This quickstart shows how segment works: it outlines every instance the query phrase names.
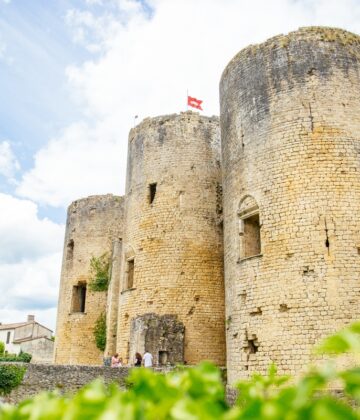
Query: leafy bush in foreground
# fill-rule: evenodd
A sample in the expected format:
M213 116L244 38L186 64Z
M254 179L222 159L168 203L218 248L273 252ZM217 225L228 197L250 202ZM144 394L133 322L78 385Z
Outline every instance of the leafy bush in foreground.
M88 420L94 419L111 420L115 419L136 420L148 419L153 420L169 419L186 420L235 420L239 419L288 420L351 420L360 419L360 412L358 408L360 401L360 366L338 371L331 362L323 367L312 368L297 384L289 384L289 378L276 376L276 367L271 365L267 377L255 374L249 381L243 381L238 385L239 397L234 406L230 408L225 401L224 389L218 369L209 363L203 363L194 368L187 368L164 375L156 373L148 369L134 369L131 373L129 379L131 386L128 390L120 390L115 384L107 387L100 381L96 381L80 390L73 398L61 396L54 393L43 393L17 406L4 406L0 412L0 418L5 420L16 419L24 419L43 420L47 419ZM322 352L340 354L346 352L360 353L360 323L356 323L326 340L322 346ZM344 393L340 399L325 389L336 380L343 386Z

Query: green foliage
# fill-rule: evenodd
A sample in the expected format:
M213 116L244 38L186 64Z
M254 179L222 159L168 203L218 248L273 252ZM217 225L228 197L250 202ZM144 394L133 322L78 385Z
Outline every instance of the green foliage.
M93 331L97 348L102 351L106 350L105 349L106 343L106 317L105 313L102 313L98 318L95 324L94 330Z
M342 370L337 370L335 363L330 363L310 369L296 384L289 377L278 376L275 365L271 365L266 376L255 374L248 380L238 383L239 397L232 408L226 403L220 370L208 363L203 363L194 368L180 368L176 371L164 375L145 368L132 369L128 382L131 386L124 390L113 384L107 388L99 379L80 390L74 397L62 396L52 393L43 393L16 406L4 406L0 408L0 418L5 420L16 419L66 419L70 420L81 419L172 420L251 420L360 420L360 367L356 366ZM321 347L328 353L352 352L359 355L360 324L354 324L325 341ZM327 390L335 383L343 386L343 394L340 398Z
M28 353L21 351L20 352L18 356L18 358L21 362L22 361L26 363L30 363L31 359L32 359L32 355Z
M89 287L91 291L107 291L108 289L110 278L109 274L110 268L110 260L108 255L109 254L105 253L98 258L92 257L90 261L90 272L91 278L89 283Z
M4 355L5 350L5 346L4 342L0 341L0 357Z
M0 395L7 395L21 383L24 375L26 371L26 368L13 365L0 365ZM1 409L0 412L1 415Z
M7 354L0 357L0 362L21 362L28 363L31 361L32 357L32 355L28 353L20 351L19 355L13 354Z

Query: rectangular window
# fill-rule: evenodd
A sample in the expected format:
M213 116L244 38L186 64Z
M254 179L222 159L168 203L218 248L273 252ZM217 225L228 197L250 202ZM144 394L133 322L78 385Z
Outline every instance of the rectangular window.
M258 213L243 219L243 231L244 253L245 258L252 256L261 254L260 228L259 214Z
M134 280L134 259L127 261L127 289L133 288Z
M149 184L149 203L152 204L155 198L156 193L157 183L151 183L153 184Z
M86 291L86 284L78 284L80 285L73 286L72 305L72 312L77 312L84 313L85 311Z
M6 333L8 334L7 335L6 344L9 344L10 343L10 339L11 333L10 331Z

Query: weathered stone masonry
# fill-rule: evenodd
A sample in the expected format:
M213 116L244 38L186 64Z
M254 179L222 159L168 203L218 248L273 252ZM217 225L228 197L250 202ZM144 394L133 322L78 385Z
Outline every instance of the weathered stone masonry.
M219 364L225 364L224 303L222 230L220 223L220 214L218 189L221 183L219 119L215 117L209 118L189 112L147 119L130 132L129 138L125 212L125 227L123 248L122 273L120 284L117 348L121 356L133 362L135 351L144 352L146 344L131 337L131 320L141 315L152 313L159 315L175 315L185 327L184 355L178 362L196 363L204 359L209 359ZM158 363L159 353L168 349L152 346L154 360ZM133 279L129 282L129 268L133 270Z
M281 372L296 374L310 361L312 347L322 338L360 315L360 259L359 254L360 232L360 81L360 38L342 30L323 28L305 28L285 36L278 36L261 45L251 46L240 52L229 64L223 74L220 86L224 205L225 278L227 330L227 360L229 383L257 371L264 372L272 359L279 367ZM261 240L260 248L251 255L243 255L247 235L245 231L247 207L256 209Z
M93 330L97 317L106 307L107 321L107 345L105 354L110 355L117 351L124 360L133 363L135 352L145 353L146 346L154 354L154 363L195 363L207 358L221 365L225 363L224 304L220 151L219 120L188 112L145 120L130 132L126 194L125 198L106 196L91 197L72 204L69 208L59 303L55 363L100 364L103 357L94 345ZM90 256L98 256L108 251L112 255L111 278L108 292L90 292L87 287L85 311L74 307L74 286L88 284ZM162 334L153 334L157 327ZM126 211L123 217L123 203Z
M107 298L106 292L90 292L88 285L90 277L90 261L93 256L98 258L105 253L112 257L113 243L118 241L122 237L123 217L123 199L109 194L104 196L93 196L76 201L69 206L67 217L60 288L54 358L56 363L65 364L101 364L103 356L95 344L93 334L94 325L100 314L106 310Z
M225 359L224 329L226 329L226 354L229 384L256 371L264 372L271 360L278 365L281 373L297 374L312 358L311 349L321 338L360 316L360 113L360 37L338 29L313 27L301 29L240 51L225 69L220 83L222 155L220 164L218 119L199 116L191 112L147 119L130 131L126 193L123 216L120 203L116 214L99 212L99 219L87 209L76 220L69 209L59 307L56 362L99 364L102 355L94 349L88 352L94 320L107 304L107 354L118 351L123 358L132 362L135 351L143 352L148 345L157 362L197 362L203 359L210 359L221 365ZM108 296L89 296L89 316L69 314L71 288L87 276L84 261L105 247L112 250L112 274ZM72 238L72 227L78 224L86 231L75 244L73 268L68 264L67 247ZM90 234L92 223L100 227ZM112 233L105 233L104 226L109 226ZM223 257L225 265L225 287L223 273ZM87 248L97 242L96 250Z

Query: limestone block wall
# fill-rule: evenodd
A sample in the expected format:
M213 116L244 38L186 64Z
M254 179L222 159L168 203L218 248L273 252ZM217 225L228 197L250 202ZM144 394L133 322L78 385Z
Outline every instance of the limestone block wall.
M93 256L98 258L106 252L111 259L113 241L122 237L123 223L123 198L109 194L102 196L92 196L73 202L68 209L59 297L54 360L59 364L102 364L102 354L96 347L93 335L93 331L95 323L100 314L106 310L107 298L107 292L94 292L89 290L88 284L90 276L90 261ZM85 307L81 309L76 301L80 299L79 293L85 293Z
M117 337L117 349L123 360L133 360L134 354L130 354L129 349L143 353L145 349L135 349L130 342L130 330L131 320L146 313L161 315L177 315L179 321L185 325L185 339L184 358L190 364L205 359L210 359L221 365L225 363L223 257L221 217L221 186L219 121L216 117L204 117L192 112L183 113L147 119L130 131L129 137L124 238Z
M153 313L148 313L132 319L130 331L130 354L135 354L140 349L145 349L153 355L153 366L160 366L184 364L184 335L185 329L183 323L179 322L176 315L164 315L160 316ZM134 360L130 360L130 364L134 363Z
M281 373L297 374L311 359L311 349L321 338L360 316L360 149L360 37L343 30L313 27L301 29L288 35L273 38L263 44L249 47L239 52L225 69L220 83L224 210L224 235L228 377L230 383L255 371L264 372L270 360L276 361ZM252 213L257 217L260 234L260 249L246 257L246 223Z
M122 245L122 238L117 238L113 240L111 266L111 277L107 296L106 315L106 322L107 326L105 356L110 357L116 353L116 341L118 314L118 308L120 288L121 263Z
M52 363L54 355L54 342L50 339L46 337L38 337L33 339L25 341L21 343L21 351L28 353L32 355L31 363Z
M17 404L25 399L33 397L41 392L47 392L55 390L60 393L71 395L87 384L101 377L105 384L116 383L123 387L125 386L125 380L129 373L129 368L123 367L114 369L114 368L102 366L92 366L80 365L82 366L66 365L36 364L16 363L16 365L25 367L26 371L22 383L10 393L10 395L4 398L6 402ZM0 363L2 365L8 365L11 363Z

